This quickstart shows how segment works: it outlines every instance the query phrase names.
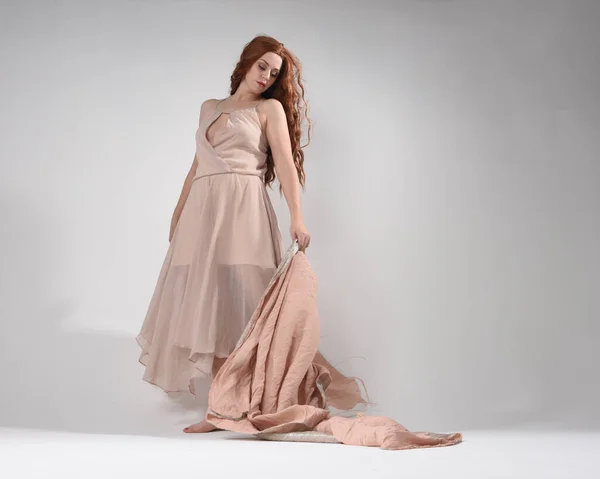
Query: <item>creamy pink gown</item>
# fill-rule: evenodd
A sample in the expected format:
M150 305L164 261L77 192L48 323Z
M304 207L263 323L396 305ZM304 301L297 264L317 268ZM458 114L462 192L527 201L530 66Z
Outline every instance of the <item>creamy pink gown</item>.
M137 340L142 349L139 361L145 365L144 379L168 392L188 390L194 394L193 378L211 377L214 358L226 358L234 348L282 258L282 239L274 210L263 181L266 170L267 141L258 116L259 106L223 112L216 103L199 122L196 137L197 170L192 186L169 247L142 327Z

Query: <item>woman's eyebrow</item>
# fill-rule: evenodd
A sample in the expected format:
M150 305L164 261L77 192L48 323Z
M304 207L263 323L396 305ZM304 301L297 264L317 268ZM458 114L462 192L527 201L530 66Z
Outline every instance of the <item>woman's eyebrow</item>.
M265 63L269 66L271 65L265 60L261 58L261 59L258 60L261 61ZM276 69L274 68L275 71L279 71L279 69Z

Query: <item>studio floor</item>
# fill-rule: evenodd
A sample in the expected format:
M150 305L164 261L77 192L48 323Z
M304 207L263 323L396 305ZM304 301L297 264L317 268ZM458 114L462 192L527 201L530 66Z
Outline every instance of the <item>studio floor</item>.
M35 478L110 478L236 478L349 478L446 478L476 479L509 478L548 479L554 478L577 479L600 477L600 432L554 432L464 431L464 442L456 446L441 448L399 451L388 451L372 448L327 444L288 443L263 441L250 437L221 431L203 435L188 435L176 432L155 437L149 436L87 434L28 429L0 428L0 477L8 479Z

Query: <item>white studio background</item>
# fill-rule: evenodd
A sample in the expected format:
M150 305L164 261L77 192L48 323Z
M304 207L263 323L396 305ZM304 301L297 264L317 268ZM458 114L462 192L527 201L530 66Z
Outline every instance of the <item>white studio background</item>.
M314 128L312 144L306 149L307 190L303 197L305 216L313 240L307 255L318 276L323 351L341 370L364 378L378 414L387 414L411 429L464 431L481 428L600 428L599 340L600 202L600 2L592 0L320 1L1 1L0 6L1 129L0 144L0 256L0 426L111 433L156 433L200 419L201 412L188 402L169 399L162 391L143 382L136 341L166 250L170 218L194 152L194 136L200 104L207 98L226 96L232 70L245 43L261 32L275 36L302 59ZM287 205L274 188L272 195L286 246L289 242Z

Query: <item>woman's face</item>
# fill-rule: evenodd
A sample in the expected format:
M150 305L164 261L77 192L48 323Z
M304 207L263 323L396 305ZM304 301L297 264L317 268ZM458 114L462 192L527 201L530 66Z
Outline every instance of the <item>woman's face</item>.
M279 74L282 63L282 58L278 55L271 52L267 52L258 59L250 69L246 76L246 81L250 89L256 93L261 94L273 85Z

